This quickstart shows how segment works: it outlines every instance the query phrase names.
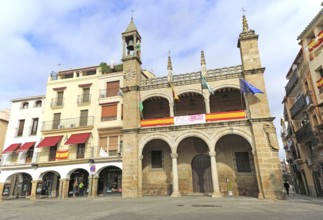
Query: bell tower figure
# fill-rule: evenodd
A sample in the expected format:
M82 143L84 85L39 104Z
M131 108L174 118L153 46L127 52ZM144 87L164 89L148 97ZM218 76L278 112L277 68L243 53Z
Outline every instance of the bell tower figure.
M141 46L141 37L134 23L133 18L131 18L131 20L126 30L122 33L123 47L123 60L127 58L134 57L138 58L138 60L140 60Z

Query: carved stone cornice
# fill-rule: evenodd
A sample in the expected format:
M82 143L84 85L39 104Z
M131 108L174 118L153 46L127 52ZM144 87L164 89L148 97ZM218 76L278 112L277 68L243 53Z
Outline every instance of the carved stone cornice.
M243 71L243 75L248 75L259 74L263 74L265 71L265 67L262 67L260 68L248 70L245 70Z
M135 86L129 86L121 88L119 88L123 91L122 92L126 93L127 92L134 91L138 91L139 90L139 86L137 85Z
M256 123L269 122L273 122L275 118L276 117L270 117L266 118L252 118L248 120L252 123Z
M121 129L121 133L123 134L127 134L138 133L140 129L141 128L131 128L127 129Z

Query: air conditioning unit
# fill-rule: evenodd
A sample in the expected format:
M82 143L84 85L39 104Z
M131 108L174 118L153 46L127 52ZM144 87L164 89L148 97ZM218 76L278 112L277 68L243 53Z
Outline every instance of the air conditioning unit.
M100 98L105 98L105 94L100 94Z
M311 159L307 159L306 162L308 166L312 166L312 160Z
M58 129L63 129L64 127L64 125L58 125Z
M71 129L72 128L76 127L76 125L74 124L70 124Z

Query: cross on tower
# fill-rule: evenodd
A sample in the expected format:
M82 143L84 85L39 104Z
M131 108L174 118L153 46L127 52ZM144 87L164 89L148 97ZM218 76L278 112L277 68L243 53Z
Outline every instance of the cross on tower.
M133 19L133 15L135 11L132 9L131 12L131 19Z
M243 6L241 10L243 15L245 15L243 14L247 11L243 8Z

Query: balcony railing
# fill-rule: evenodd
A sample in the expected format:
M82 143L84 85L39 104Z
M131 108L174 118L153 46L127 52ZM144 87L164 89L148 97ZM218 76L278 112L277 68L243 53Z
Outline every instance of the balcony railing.
M307 141L308 140L312 140L314 141L315 139L314 134L312 130L311 125L310 123L307 123L303 125L300 129L295 132L295 135L298 143L303 143Z
M64 105L64 98L53 98L55 99L51 99L51 107L63 107Z
M295 87L297 85L298 81L298 77L297 70L295 70L292 76L285 87L286 95L287 97Z
M77 118L63 119L59 121L46 121L42 123L42 131L55 130L63 129L80 128L78 127L93 126L94 124L94 116L90 116L88 117L81 117Z
M305 110L305 108L307 105L306 99L304 95L301 95L294 105L292 106L290 110L292 119L295 119L298 114L299 113L303 111L301 110Z
M108 91L107 89L100 89L100 97L98 98L104 98L111 97L122 96L120 89L118 91L116 90L112 90Z
M90 103L91 101L91 95L89 94L85 94L81 95L78 95L77 103L80 104Z

